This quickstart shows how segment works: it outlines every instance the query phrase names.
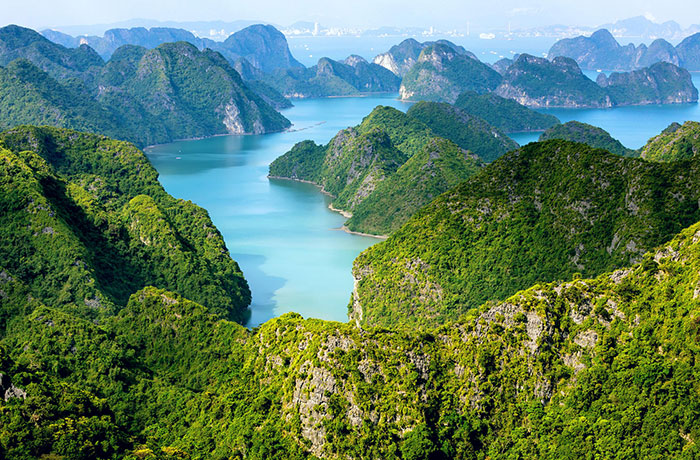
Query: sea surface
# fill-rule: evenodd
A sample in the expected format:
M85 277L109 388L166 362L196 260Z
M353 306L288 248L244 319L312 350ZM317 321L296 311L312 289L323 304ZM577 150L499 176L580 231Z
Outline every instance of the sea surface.
M676 104L620 107L608 109L541 109L540 112L551 114L559 118L562 123L575 120L603 128L628 148L637 149L645 145L648 140L659 133L673 122L700 121L700 105L696 103L690 104ZM539 133L518 133L510 136L521 145L536 141L539 137ZM691 74L695 87L700 89L700 73L696 72ZM586 76L595 80L597 72L585 71Z
M361 251L382 240L345 233L339 229L345 220L341 215L328 209L329 199L313 185L283 180L267 179L269 163L286 152L296 143L306 139L326 144L339 130L358 124L376 105L390 105L406 111L409 105L398 101L395 95L360 98L336 98L294 101L295 106L282 113L293 122L292 131L258 136L222 136L199 140L177 142L148 148L146 153L159 173L161 182L169 193L176 197L193 201L208 210L214 223L222 233L233 258L239 263L252 290L252 315L248 326L253 327L291 310L304 316L339 321L347 321L347 307L353 287L351 271L353 261Z
M190 200L207 209L222 234L233 257L241 266L253 292L251 328L288 311L298 312L304 316L339 321L347 321L347 307L353 287L351 274L352 262L362 250L380 241L374 238L348 234L339 230L345 219L327 208L330 200L313 185L267 178L269 164L299 141L309 139L325 144L341 129L358 124L376 105L389 105L405 111L410 105L397 100L397 94L357 98L335 98L294 101L295 106L283 112L293 123L292 131L260 136L223 136L199 140L177 142L147 149L148 156L160 174L160 180L168 192L176 197ZM628 147L638 148L674 121L700 120L700 106L696 104L626 107L611 109L550 109L541 111L556 115L562 122L577 120L602 127ZM537 140L539 133L511 135L521 145ZM700 88L700 74L693 74L695 85ZM595 72L588 74L595 79Z

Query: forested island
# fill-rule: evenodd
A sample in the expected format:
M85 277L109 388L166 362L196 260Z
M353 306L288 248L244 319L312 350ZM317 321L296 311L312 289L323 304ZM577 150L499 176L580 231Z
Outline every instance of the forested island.
M216 43L177 28L113 29L100 36L81 37L8 25L0 34L0 458L15 459L462 459L697 458L700 454L700 359L700 123L673 123L637 150L629 149L604 129L576 121L565 122L532 108L673 104L697 101L697 92L682 64L692 62L693 36L674 47L679 62L651 62L671 48L656 42L632 68L622 60L618 72L590 81L573 57L538 58L525 53L491 67L451 41L404 41L370 61L353 54L343 61L322 58L309 69L293 58L284 35L271 25L252 25ZM288 313L247 329L254 295L244 274L206 209L167 193L141 146L178 139L226 134L261 134L286 130L292 123L279 112L297 98L371 94L388 91L416 101L406 112L381 105L322 145L310 140L285 144L269 167L270 180L287 179L313 183L330 196L330 206L346 215L345 230L386 237L355 258L346 322L325 321ZM542 131L539 140L521 147L507 134ZM590 39L559 44L586 48ZM592 38L615 48L603 32Z

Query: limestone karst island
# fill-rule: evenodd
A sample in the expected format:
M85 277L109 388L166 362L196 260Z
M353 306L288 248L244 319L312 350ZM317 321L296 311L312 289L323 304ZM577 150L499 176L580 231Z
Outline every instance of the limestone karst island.
M359 0L347 3L268 0L253 2L172 2L28 0L4 5L0 17L0 459L15 460L453 460L693 460L700 453L700 3L589 0L584 10L555 0L423 3Z

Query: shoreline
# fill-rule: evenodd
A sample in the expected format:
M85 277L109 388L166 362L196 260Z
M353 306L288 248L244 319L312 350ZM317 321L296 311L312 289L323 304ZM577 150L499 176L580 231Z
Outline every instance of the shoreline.
M327 192L321 185L307 180L278 176L267 175L268 179L284 180L303 183L312 185L318 188L320 192L330 197L334 197L331 193ZM332 230L339 230L349 234L385 240L389 237L386 235L377 235L353 231L343 224L342 226ZM347 219L352 217L352 213L335 208L330 204L326 207L332 211L340 214Z
M335 230L342 231L349 234L361 236L365 237L369 237L377 239L384 240L388 239L390 237L387 235L377 235L360 232L350 230L347 226L343 225L340 227L332 230Z
M151 144L141 148L136 146L145 153L149 149L156 147L175 143L208 139L226 136L255 136L271 134L275 134L292 131L293 123L289 127L279 130L262 133L221 133L203 136L193 137L190 138L174 139L168 142ZM317 123L322 125L325 122ZM303 128L299 130L308 129L309 128ZM133 144L133 142L127 141L124 142L129 142Z

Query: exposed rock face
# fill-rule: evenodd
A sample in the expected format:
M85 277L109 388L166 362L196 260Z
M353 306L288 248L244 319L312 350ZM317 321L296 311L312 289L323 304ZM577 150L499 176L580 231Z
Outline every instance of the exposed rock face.
M417 100L454 102L463 91L473 91L479 93L484 93L492 90L497 87L501 80L500 74L487 65L479 61L475 57L459 52L448 46L438 43L423 49L415 65L407 72L402 81L400 91L400 95L403 100Z
M12 398L17 398L26 399L27 395L25 391L13 385L9 377L0 372L0 397L3 397L5 402L9 401Z
M412 38L408 38L397 45L392 46L388 52L377 55L374 59L373 62L389 70L399 77L403 77L417 61L422 51L426 48L435 44L440 44L448 47L459 54L466 55L475 59L475 55L465 50L464 48L446 40L439 40L436 42L427 42L421 43Z
M668 62L658 62L650 67L626 73L613 73L606 77L604 73L599 74L597 81L598 85L607 90L614 105L627 105L672 104L698 102L698 90L694 87L690 73L686 70Z
M673 123L660 134L650 139L647 143L641 150L641 154L642 158L652 161L670 161L687 160L700 154L700 122L689 121L681 125L677 123Z
M557 57L551 62L545 59L523 54L508 69L503 77L503 81L495 90L496 94L503 97L513 99L523 105L531 107L581 107L604 108L614 105L606 92L583 74L574 60L563 57Z

